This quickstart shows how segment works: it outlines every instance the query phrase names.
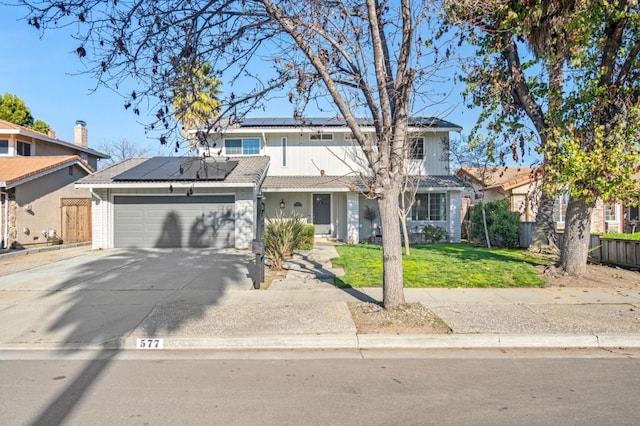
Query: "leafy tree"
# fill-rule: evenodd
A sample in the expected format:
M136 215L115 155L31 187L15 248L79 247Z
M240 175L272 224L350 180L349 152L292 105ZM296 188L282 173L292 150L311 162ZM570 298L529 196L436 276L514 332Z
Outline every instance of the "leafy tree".
M624 201L633 191L633 182L630 178L637 161L639 124L638 103L639 79L638 54L640 47L637 4L624 1L609 2L563 1L554 6L546 2L529 1L509 2L482 2L482 9L477 7L479 3L461 0L450 2L452 14L467 23L471 40L476 40L482 62L471 67L466 78L475 104L485 106L482 119L490 129L513 139L513 149L539 138L538 149L545 157L546 198L559 191L568 191L571 196L567 213L564 243L561 254L561 267L569 273L582 274L586 269L591 213L598 197L606 201ZM532 55L521 54L522 43L518 40L528 41L534 51ZM525 115L534 126L535 131L528 130L521 121ZM539 213L550 215L550 209L541 207Z
M472 224L471 233L472 238L482 241L488 237L491 241L488 247L494 246L499 247L513 248L519 246L519 213L510 211L509 200L504 199L487 203L482 203L481 209L474 209L471 220ZM488 233L487 235L483 230L483 224L486 220Z
M214 0L204 3L179 0L135 3L82 0L74 2L54 0L17 0L28 8L28 23L41 30L78 23L78 55L91 64L97 80L117 90L133 75L138 88L128 96L127 106L137 113L144 98L158 100L156 120L150 127L166 130L160 141L167 144L174 126L171 116L173 93L182 70L197 69L200 64L209 63L215 67L213 74L234 88L221 99L220 118L207 124L212 129L235 123L254 108L265 108L273 97L286 97L293 105L293 115L303 126L305 109L309 104L330 110L347 123L367 162L367 170L363 171L370 193L378 202L383 236L383 298L385 307L392 308L404 303L401 243L398 221L398 202L405 173L403 155L410 116L434 103L435 94L429 90L435 74L450 52L436 42L427 42L429 22L435 8L427 1L400 0L396 2L363 1L321 2L310 0L283 3L270 0ZM375 128L375 138L366 138L361 117L368 118Z
M37 119L38 120L35 120L31 126L31 130L32 129L40 133L47 134L50 129L50 126L45 122L41 120Z
M0 99L0 119L2 119L21 126L30 128L41 133L47 133L49 129L49 125L41 120L35 120L30 110L23 101L15 95L5 93Z

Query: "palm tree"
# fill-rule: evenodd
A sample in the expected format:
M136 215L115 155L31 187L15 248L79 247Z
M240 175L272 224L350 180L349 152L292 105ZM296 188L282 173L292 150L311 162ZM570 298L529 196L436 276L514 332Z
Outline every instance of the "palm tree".
M217 96L221 91L219 87L221 83L213 74L213 69L210 63L196 64L189 63L180 65L174 87L173 105L176 117L183 130L183 136L189 139L191 149L195 148L196 139L189 137L188 131L197 127L219 113L221 104Z

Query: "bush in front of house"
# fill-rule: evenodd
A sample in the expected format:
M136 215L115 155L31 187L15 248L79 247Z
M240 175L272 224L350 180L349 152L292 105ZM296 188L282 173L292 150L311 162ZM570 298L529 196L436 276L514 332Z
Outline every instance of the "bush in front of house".
M287 219L281 212L276 218L266 218L265 230L264 247L265 252L271 262L272 269L277 270L281 270L285 260L292 256L294 249L300 246L301 238L305 225L300 215L296 213L291 213Z
M427 225L423 228L423 232L426 242L436 243L443 240L448 239L448 232L443 228L432 225Z
M513 248L519 246L519 223L520 213L510 211L509 200L499 200L487 203L485 205L488 232L491 245L497 247ZM472 224L471 231L471 239L486 243L482 214L482 203L474 207L471 219Z
M315 236L315 225L305 224L302 228L298 244L294 249L305 250L312 250L314 246Z

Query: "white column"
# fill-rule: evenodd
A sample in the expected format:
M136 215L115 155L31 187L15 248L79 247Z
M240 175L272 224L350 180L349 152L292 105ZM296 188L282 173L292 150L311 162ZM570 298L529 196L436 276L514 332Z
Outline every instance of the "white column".
M455 192L449 192L449 227L448 231L449 235L450 242L460 242L461 238L461 194L460 190Z
M359 226L360 222L359 217L359 193L354 191L355 192L347 192L347 236L346 241L351 244L359 243Z

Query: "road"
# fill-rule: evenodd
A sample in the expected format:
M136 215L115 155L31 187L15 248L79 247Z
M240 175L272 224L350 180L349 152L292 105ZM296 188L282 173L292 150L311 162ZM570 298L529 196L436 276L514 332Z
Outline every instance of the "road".
M632 425L640 423L640 353L624 351L450 351L344 353L327 351L312 353L238 353L204 352L46 353L38 351L0 353L0 423L10 425L33 424L108 425L257 424L290 425L315 424L391 425L402 424L484 424L498 425L601 424Z

